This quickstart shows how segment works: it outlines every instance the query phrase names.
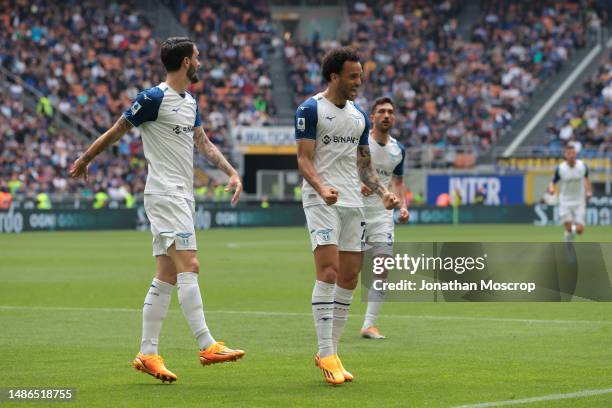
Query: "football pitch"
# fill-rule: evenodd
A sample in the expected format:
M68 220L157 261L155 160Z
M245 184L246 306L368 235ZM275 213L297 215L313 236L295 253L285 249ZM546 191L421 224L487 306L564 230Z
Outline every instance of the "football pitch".
M327 385L313 361L317 343L309 304L314 278L310 245L305 228L216 229L198 232L201 268L200 279L208 324L214 337L248 353L242 361L203 368L198 362L197 347L174 295L160 338L160 350L168 367L178 375L178 381L170 386L132 369L130 363L140 347L141 307L154 271L149 231L29 233L0 236L0 388L76 388L76 398L65 406L102 407L129 406L156 407L291 407L295 406L370 407L411 407L504 406L512 403L532 407L612 407L612 304L589 302L565 303L412 303L390 302L384 305L377 323L387 339L381 341L360 339L359 332L365 308L358 289L339 351L345 366L355 375L355 382L335 387ZM397 228L397 241L535 241L561 241L561 227L491 226L417 226ZM580 241L612 242L612 227L589 227ZM28 406L27 402L11 403L0 401L1 406ZM56 405L37 402L33 406Z

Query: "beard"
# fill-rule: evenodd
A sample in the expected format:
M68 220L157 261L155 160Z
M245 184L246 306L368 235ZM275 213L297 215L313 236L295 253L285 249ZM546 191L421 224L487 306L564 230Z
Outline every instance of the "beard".
M191 65L186 74L191 83L195 83L199 80L196 73L196 69L195 66Z

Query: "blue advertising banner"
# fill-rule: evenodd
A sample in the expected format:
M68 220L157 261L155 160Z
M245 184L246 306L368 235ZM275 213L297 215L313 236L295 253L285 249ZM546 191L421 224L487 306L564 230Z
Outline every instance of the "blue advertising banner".
M441 194L445 193L449 194L453 191L457 191L460 195L462 204L471 204L475 202L476 194L480 190L484 196L484 205L491 205L524 204L524 188L523 184L524 180L522 175L507 175L503 176L495 175L457 175L429 175L427 178L427 203L435 206L437 197Z

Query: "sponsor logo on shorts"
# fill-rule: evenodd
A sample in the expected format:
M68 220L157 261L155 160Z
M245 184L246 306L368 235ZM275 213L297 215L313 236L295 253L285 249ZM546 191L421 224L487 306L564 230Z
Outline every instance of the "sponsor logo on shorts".
M183 245L189 245L189 239L192 235L192 233L176 233L176 236L180 238L182 241Z
M331 229L320 229L316 231L316 233L320 238L321 240L326 242L330 240L330 232L333 230Z

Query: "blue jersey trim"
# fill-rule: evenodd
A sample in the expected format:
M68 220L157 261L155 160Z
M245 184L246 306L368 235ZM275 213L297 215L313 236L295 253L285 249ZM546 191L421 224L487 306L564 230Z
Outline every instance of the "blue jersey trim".
M396 141L396 143L399 147L401 151L402 157L401 161L400 162L395 168L392 173L397 176L402 176L404 175L404 171L405 151L405 147L400 143Z
M370 124L368 116L356 103L353 103L354 107L364 116L365 122L364 130L360 138L359 145L364 146L369 146L369 142L368 139L370 128Z
M202 122L199 111L199 108L196 101L196 114L194 127L197 127L202 126Z
M317 102L314 98L310 98L296 109L294 124L295 130L295 139L307 139L316 140L316 132L318 120Z
M154 87L143 91L137 95L136 99L128 109L124 112L124 116L133 126L137 127L146 122L151 121L156 121L162 101L165 93L158 87Z
M559 167L558 165L555 170L555 171L552 182L555 184L560 180L560 176Z

